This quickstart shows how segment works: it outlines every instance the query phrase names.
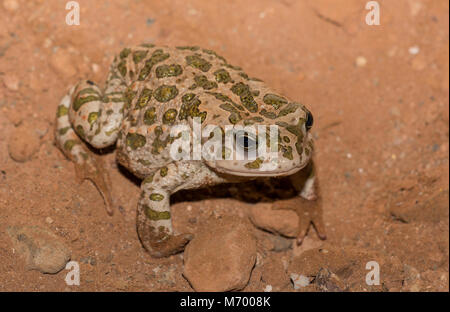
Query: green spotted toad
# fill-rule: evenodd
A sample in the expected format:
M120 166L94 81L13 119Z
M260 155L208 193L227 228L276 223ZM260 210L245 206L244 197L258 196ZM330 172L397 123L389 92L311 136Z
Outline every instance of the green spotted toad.
M294 180L301 174L308 177L298 190L300 200L315 200L315 177L311 159L313 151L313 142L310 130L313 121L312 116L306 107L278 94L258 79L251 78L238 67L231 65L215 52L197 47L158 47L151 44L144 44L139 46L124 49L114 59L104 89L89 80L81 81L71 89L58 106L56 124L56 143L66 156L73 161L79 178L92 180L103 196L108 213L112 214L114 203L110 188L110 180L99 159L82 142L86 142L96 149L104 148L115 144L117 161L142 180L140 197L137 212L137 231L143 246L153 257L165 257L182 251L192 237L189 233L177 234L172 228L169 196L181 189L192 189L215 184L268 177L289 176ZM175 138L169 134L173 126L184 125L192 128L194 119L200 120L202 128L210 124L224 129L226 125L278 125L278 133L276 166L269 171L260 169L267 163L275 161L270 157L260 157L253 161L220 159L214 160L176 160L171 156L170 147ZM310 224L314 223L320 237L325 238L322 221L313 213L300 215L299 243L303 239ZM258 144L256 138L246 134L240 137L244 150ZM298 211L302 201L295 200L281 204Z

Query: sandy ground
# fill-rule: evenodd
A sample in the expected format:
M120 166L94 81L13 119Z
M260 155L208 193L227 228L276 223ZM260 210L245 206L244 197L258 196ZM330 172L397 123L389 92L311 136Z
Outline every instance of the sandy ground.
M365 1L289 0L203 1L81 0L81 26L68 26L65 22L65 1L47 0L1 0L0 8L0 291L188 291L193 289L182 275L183 255L157 260L149 257L138 242L135 226L135 211L140 189L135 180L116 167L113 152L104 156L114 184L113 189L120 208L113 217L107 216L101 197L92 183L77 184L72 164L64 158L53 142L53 127L56 106L68 87L83 77L103 83L112 57L125 46L148 42L167 45L197 45L214 50L283 93L306 104L315 115L316 152L328 238L324 243L311 230L305 246L278 252L268 250L263 243L258 248L259 262L268 264L255 267L246 291L262 291L269 283L278 285L277 290L295 291L287 275L326 267L346 283L346 290L376 290L365 284L366 262L374 260L380 263L382 291L449 291L448 163L449 157L449 3L443 0L380 1L381 26L367 26ZM38 226L54 234L72 250L72 259L80 262L81 286L67 286L64 280L67 270L56 274L44 274L27 268L25 259L14 247L6 228L25 225ZM183 228L186 218L200 225L210 216L241 215L251 205L233 198L210 198L199 201L177 201L174 207L175 224ZM12 140L36 151L27 162L12 160L8 145ZM18 129L25 126L33 128L41 140L21 136ZM254 229L260 243L274 235Z

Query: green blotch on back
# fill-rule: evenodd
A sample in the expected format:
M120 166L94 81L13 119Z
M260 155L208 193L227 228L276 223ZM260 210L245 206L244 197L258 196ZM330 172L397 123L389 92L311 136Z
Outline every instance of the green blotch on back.
M126 60L125 59L121 61L117 66L118 69L120 74L123 76L121 77L125 77L127 72Z
M198 69L204 72L207 72L212 66L213 65L204 59L198 54L195 54L193 55L186 56L186 61L188 65Z
M178 116L179 120L184 120L188 118L189 117L193 118L196 117L200 117L202 122L206 119L207 113L208 112L202 112L199 110L199 106L201 102L194 93L186 93L182 98L182 105Z
M277 118L277 114L273 112L267 111L266 109L262 109L259 113L261 115L267 118L271 119L275 119Z
M156 68L156 74L157 78L171 77L175 77L181 75L183 72L183 70L181 66L177 64L172 64L168 65L161 65Z
M213 55L217 58L221 60L225 63L227 63L226 59L220 55L215 52L215 51L207 49L202 49L203 52L207 54Z
M119 55L121 59L123 59L127 57L129 57L127 56L131 53L131 49L129 48L124 48L120 53L120 55Z
M173 124L175 122L178 112L176 109L170 109L166 111L163 116L163 123L166 124Z
M252 92L250 90L249 86L241 82L239 82L231 87L231 91L235 94L239 96L242 103L245 108L251 112L257 112L258 108L258 104L254 100Z
M135 133L128 133L126 137L126 145L130 147L131 149L135 150L144 146L145 146L146 142L146 138L142 135Z
M155 123L156 119L156 111L155 107L151 107L145 111L143 119L145 124L147 125L151 125Z
M207 91L206 93L214 96L215 98L224 102L226 102L230 103L239 110L242 111L246 110L244 108L244 107L238 104L233 101L227 96L223 94L215 92L211 92Z
M144 88L136 104L136 108L144 108L148 103L151 98L152 94L152 90L147 88Z
M148 54L148 50L141 50L133 52L133 60L135 64L137 64L141 62L147 55Z
M287 115L295 112L300 106L298 104L294 103L291 103L289 104L279 112L278 117L286 116Z
M245 120L244 121L244 125L246 126L248 125L252 125L256 123L260 123L264 122L264 119L261 117L255 116L250 118L249 118Z
M178 94L178 90L175 85L162 85L155 90L154 96L157 101L162 102L167 102L175 98Z
M215 78L217 82L226 84L227 83L232 81L230 74L224 69L220 69L214 72Z
M265 95L263 99L263 102L269 105L271 105L276 109L278 109L283 105L287 103L287 100L275 94L271 94L269 93Z
M205 90L210 90L218 87L217 83L212 81L209 81L205 75L196 75L194 78L195 83L195 87L197 86L201 87Z
M167 53L163 53L165 52L161 49L158 49L153 52L151 57L147 60L146 61L144 66L140 72L139 75L138 80L141 81L145 80L150 73L150 72L154 65L163 61L170 57L171 56Z
M229 119L230 123L235 124L239 122L242 118L240 114L235 112L231 113L228 119Z

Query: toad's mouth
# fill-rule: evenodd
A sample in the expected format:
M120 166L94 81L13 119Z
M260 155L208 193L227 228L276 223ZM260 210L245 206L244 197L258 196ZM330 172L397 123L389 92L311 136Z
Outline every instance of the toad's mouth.
M246 169L241 170L237 169L232 169L219 166L216 167L215 170L221 173L228 174L236 176L249 177L268 177L287 176L292 175L304 168L308 163L306 163L301 166L290 168L286 170L277 169L273 170L269 170L255 169L254 170Z

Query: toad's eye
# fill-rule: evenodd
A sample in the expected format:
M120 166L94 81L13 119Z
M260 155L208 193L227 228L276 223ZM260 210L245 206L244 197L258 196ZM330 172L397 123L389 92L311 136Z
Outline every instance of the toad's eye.
M235 138L238 148L239 147L246 151L251 151L256 150L257 146L257 142L255 138L249 134L243 131L240 131L236 133Z
M313 117L314 116L310 113L312 112L307 111L306 121L305 126L306 126L306 130L308 131L312 128L314 120Z

